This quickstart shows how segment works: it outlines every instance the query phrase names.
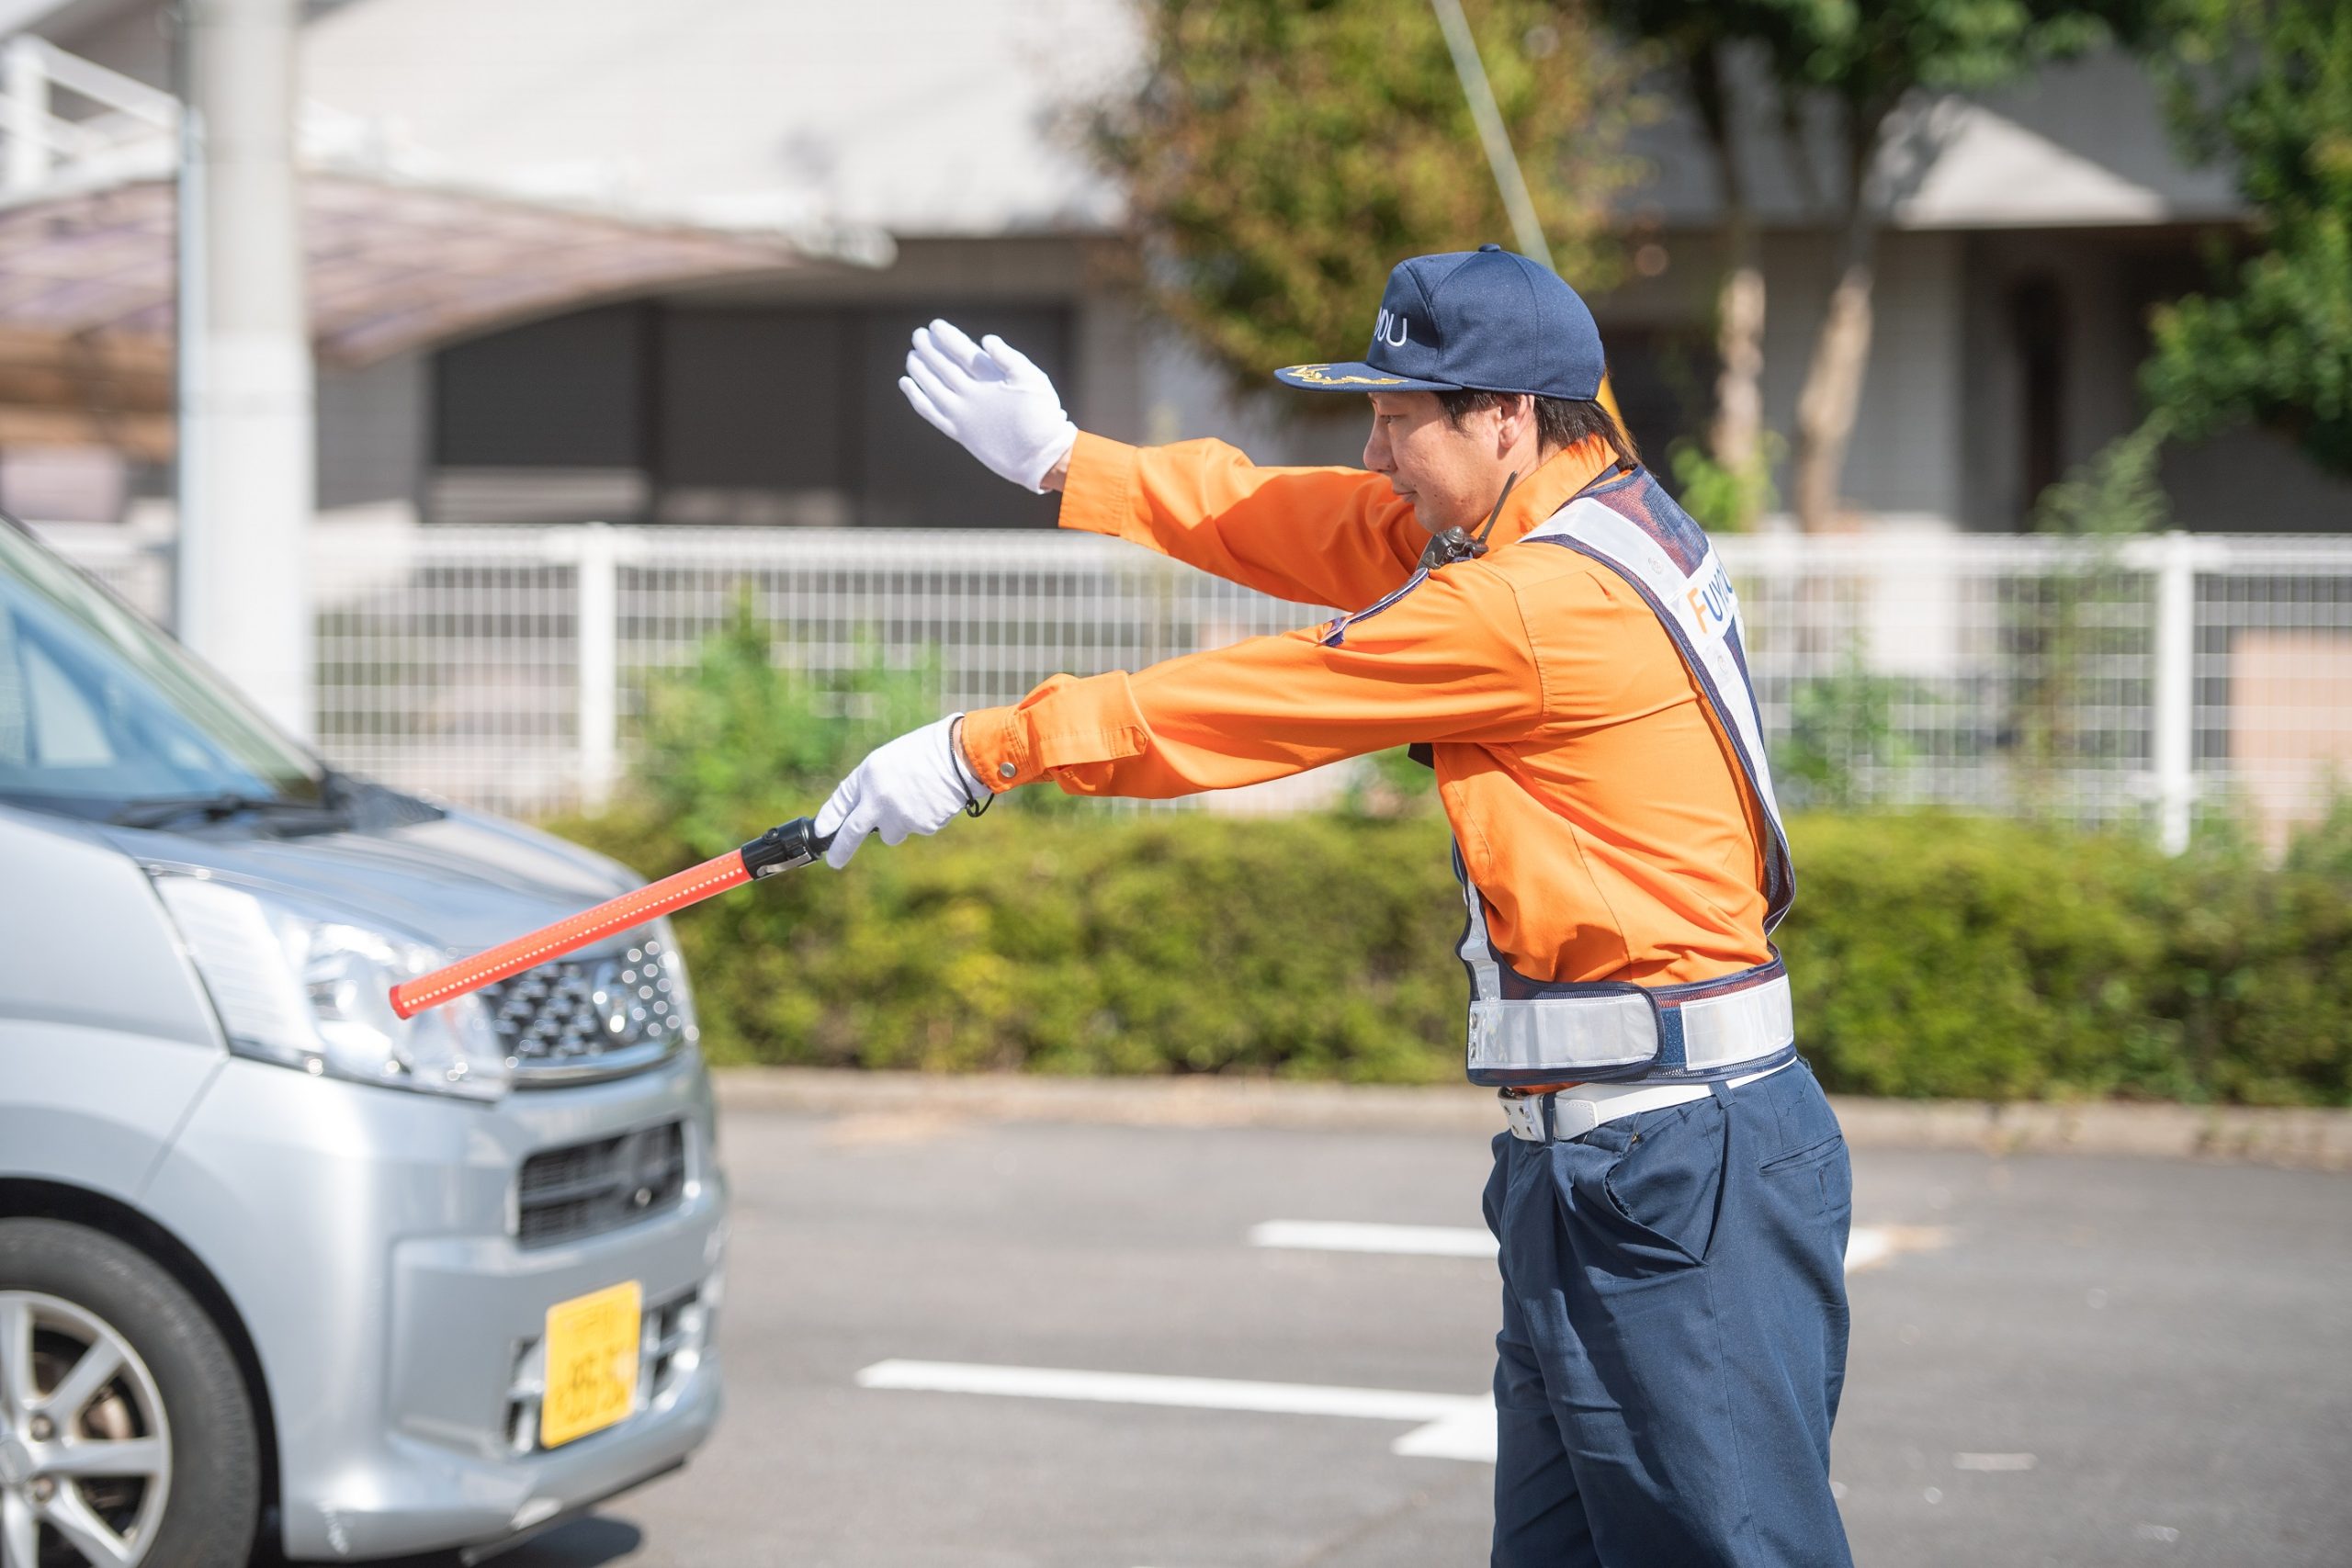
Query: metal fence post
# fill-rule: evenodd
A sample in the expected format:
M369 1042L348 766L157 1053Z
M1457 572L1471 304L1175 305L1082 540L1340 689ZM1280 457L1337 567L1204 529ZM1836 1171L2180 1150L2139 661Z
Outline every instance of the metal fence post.
M581 790L584 805L599 810L608 803L617 774L617 554L612 528L602 523L590 523L577 530L575 553L578 693L577 714Z
M2194 771L2197 540L2187 533L2174 532L2164 537L2156 567L2152 755L2160 843L2165 852L2177 855L2188 847L2196 785Z

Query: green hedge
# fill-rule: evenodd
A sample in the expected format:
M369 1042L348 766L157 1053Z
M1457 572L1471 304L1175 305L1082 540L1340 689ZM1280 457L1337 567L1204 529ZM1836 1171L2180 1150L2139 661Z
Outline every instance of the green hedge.
M1312 818L1238 820L1187 815L1000 816L894 850L869 844L846 875L813 869L716 900L679 919L713 1060L1076 1073L1235 1072L1402 1082L1457 1079L1464 976L1451 952L1462 921L1441 823ZM2310 840L2280 865L2251 853L2213 852L2172 861L2129 836L2088 836L1981 818L1917 816L1803 818L1792 825L1802 896L1780 936L1794 976L1801 1043L1830 1088L1873 1094L2003 1099L2120 1095L2286 1104L2352 1102L2352 831ZM554 826L652 876L708 853L641 809Z

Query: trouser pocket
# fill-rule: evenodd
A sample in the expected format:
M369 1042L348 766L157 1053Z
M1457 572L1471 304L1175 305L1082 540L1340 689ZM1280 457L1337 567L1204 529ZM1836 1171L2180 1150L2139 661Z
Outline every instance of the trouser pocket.
M1557 1145L1555 1155L1567 1160L1575 1209L1599 1240L1611 1243L1625 1255L1613 1272L1649 1273L1700 1265L1707 1258L1716 1229L1724 1170L1726 1119L1723 1107L1713 1098L1605 1124L1574 1143Z

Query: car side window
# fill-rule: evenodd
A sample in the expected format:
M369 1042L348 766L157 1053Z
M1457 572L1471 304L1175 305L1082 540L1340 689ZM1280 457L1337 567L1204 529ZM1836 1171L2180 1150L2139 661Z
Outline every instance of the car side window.
M20 687L32 761L44 768L95 768L109 766L119 758L108 739L103 716L89 694L79 688L39 646L20 638L17 643Z

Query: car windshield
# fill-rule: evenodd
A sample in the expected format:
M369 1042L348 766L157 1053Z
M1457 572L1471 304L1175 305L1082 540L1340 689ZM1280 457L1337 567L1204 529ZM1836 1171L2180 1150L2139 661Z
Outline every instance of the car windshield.
M326 771L164 636L6 520L0 520L0 802L97 818L166 816L175 801L196 812L329 804Z

